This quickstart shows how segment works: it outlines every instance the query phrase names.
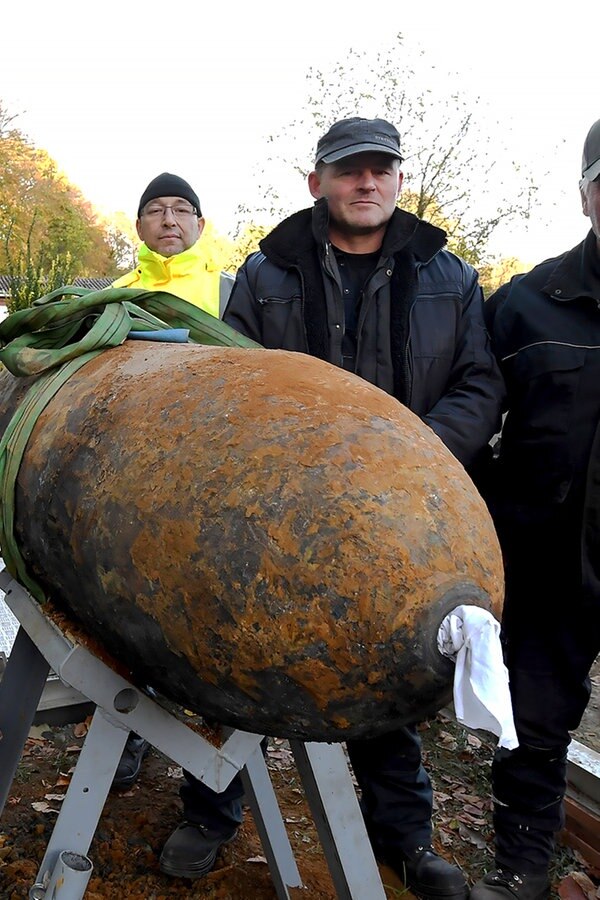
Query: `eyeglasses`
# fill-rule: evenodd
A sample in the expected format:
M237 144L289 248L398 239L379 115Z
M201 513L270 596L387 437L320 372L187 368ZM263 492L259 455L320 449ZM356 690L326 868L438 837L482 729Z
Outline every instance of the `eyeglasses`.
M185 220L192 216L196 216L197 212L195 208L184 203L172 205L152 205L146 208L142 211L142 215L146 216L152 219L158 220L164 216L167 210L171 210L174 217L179 220Z

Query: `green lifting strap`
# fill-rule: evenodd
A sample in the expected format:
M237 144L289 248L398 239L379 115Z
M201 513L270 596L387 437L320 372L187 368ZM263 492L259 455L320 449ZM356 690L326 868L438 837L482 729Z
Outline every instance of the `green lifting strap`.
M81 356L43 375L29 390L13 416L0 440L0 546L4 562L8 571L40 601L46 599L43 590L28 572L14 535L14 506L16 481L27 443L39 416L48 403L69 377L102 351L98 350Z
M189 329L191 342L209 345L247 347L260 347L257 343L237 332L225 323L186 301L165 292L123 288L108 288L97 292L68 285L35 301L32 307L14 313L0 323L0 361L15 375L38 375L92 350L117 346L125 340L129 331L156 331L167 327Z
M0 323L0 360L14 376L38 376L13 415L0 441L0 547L7 570L41 602L45 599L44 591L28 571L14 535L14 514L16 481L27 443L40 414L70 376L104 350L122 344L130 331L157 331L167 328L184 328L188 330L191 342L209 345L258 348L258 344L194 305L165 292L123 288L110 288L99 291L92 291L74 286L66 286L36 300L32 307L15 312Z

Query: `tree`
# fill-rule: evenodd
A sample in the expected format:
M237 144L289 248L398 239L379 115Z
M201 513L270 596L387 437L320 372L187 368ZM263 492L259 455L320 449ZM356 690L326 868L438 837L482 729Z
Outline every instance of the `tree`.
M260 240L270 232L271 228L267 225L258 225L250 223L243 226L238 230L229 257L224 266L224 270L235 273L249 254L255 251L258 247Z
M103 226L104 232L115 264L120 272L126 272L135 266L137 262L137 251L139 240L134 225L129 217L122 212L118 212L104 219Z
M446 229L449 247L476 266L487 259L489 239L499 223L529 217L536 193L532 178L509 159L488 119L484 121L482 100L430 85L433 68L422 50L416 53L408 48L399 33L388 48L377 52L350 50L345 59L327 71L309 69L307 80L307 99L301 113L285 130L286 142L279 136L268 137L269 153L258 174L255 207L248 204L238 207L238 239L250 221L273 222L292 211L283 204L274 183L274 173L292 169L305 180L317 140L335 120L356 115L387 118L399 128L406 157L403 167L405 178L400 206ZM289 146L294 148L294 158L289 159Z
M201 237L203 250L207 258L211 260L211 265L222 270L230 271L234 271L231 264L231 260L234 252L234 245L230 237L225 236L218 232L212 222L207 220Z
M507 257L499 260L495 260L489 263L483 264L479 269L479 280L486 298L490 296L494 291L507 282L515 275L528 271L532 266L525 266L522 261L514 257Z
M45 267L41 261L34 261L31 254L30 240L28 239L25 251L20 250L16 261L12 256L10 250L10 232L6 241L7 272L10 280L10 295L7 301L7 309L9 313L29 307L35 299L73 281L71 256L68 251L62 256L57 256Z
M7 269L10 254L12 266L46 270L69 257L72 275L112 275L118 272L114 243L110 242L103 223L81 193L59 170L55 162L46 151L36 148L14 124L15 116L10 116L0 102L0 272Z

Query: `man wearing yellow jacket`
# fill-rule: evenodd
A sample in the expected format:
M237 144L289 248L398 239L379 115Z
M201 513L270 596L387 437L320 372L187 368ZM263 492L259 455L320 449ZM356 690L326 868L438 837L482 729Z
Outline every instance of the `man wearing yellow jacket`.
M138 253L138 264L135 269L115 281L113 287L139 288L169 292L199 307L216 317L221 316L234 283L234 276L219 271L210 255L201 248L201 237L205 222L202 216L198 196L187 181L166 171L150 182L141 197L137 213L136 230L142 243ZM148 742L132 731L128 739L113 781L114 788L128 788L137 780L143 760L149 749Z
M209 253L202 248L201 237L205 224L198 197L188 182L176 175L165 172L153 179L142 194L137 212L136 229L141 242L137 267L114 282L113 287L143 288L149 290L165 290L201 308L216 317L220 316L226 304L234 282L233 276L220 271Z

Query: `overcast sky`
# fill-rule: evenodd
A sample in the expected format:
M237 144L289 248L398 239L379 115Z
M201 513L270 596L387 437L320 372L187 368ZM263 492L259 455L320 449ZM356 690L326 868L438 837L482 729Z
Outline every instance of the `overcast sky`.
M362 48L375 54L401 31L410 47L423 49L427 63L444 77L444 86L476 92L497 119L507 122L504 138L514 159L537 175L543 205L534 219L497 236L495 251L533 262L573 246L586 234L588 223L581 213L577 185L583 140L591 123L600 117L600 85L597 37L597 2L572 2L553 7L513 0L496 4L456 0L452 3L404 4L385 2L362 9L358 4L256 2L242 6L225 0L208 12L204 4L181 1L177 4L106 0L96 5L56 0L50 4L23 2L3 5L0 62L0 99L18 118L16 123L37 146L45 148L88 199L103 210L135 213L139 196L149 180L164 169L187 177L199 193L205 214L220 230L232 230L237 203L247 198L269 135L285 143L286 129L305 100L308 67L325 68L345 59L350 48ZM298 207L311 201L298 175L279 185Z

